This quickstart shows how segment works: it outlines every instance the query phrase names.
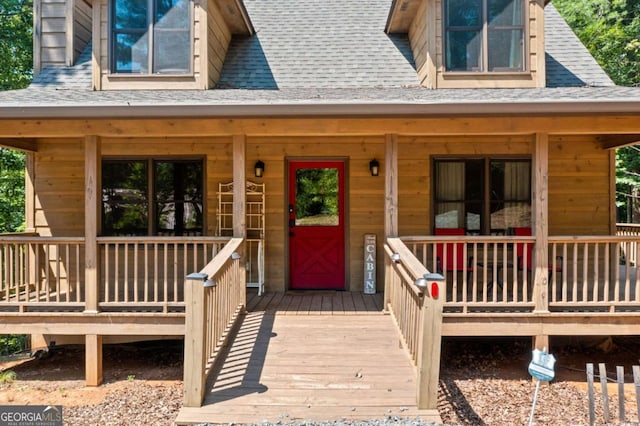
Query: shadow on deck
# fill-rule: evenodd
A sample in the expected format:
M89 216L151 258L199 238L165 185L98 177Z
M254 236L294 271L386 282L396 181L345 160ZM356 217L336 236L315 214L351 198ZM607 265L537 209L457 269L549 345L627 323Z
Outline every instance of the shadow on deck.
M260 298L248 293L249 313L243 318L237 333L231 343L224 363L212 373L203 404L200 408L182 408L176 420L177 424L210 423L248 423L305 421L356 420L380 419L388 416L419 417L425 421L439 420L438 412L416 409L416 375L408 354L400 343L400 336L390 316L382 314L382 297L343 292L306 292L302 293L268 293Z

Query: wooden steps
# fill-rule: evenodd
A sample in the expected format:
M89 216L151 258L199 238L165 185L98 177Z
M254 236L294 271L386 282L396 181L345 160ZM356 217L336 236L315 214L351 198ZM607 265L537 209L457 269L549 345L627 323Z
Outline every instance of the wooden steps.
M372 312L367 315L317 315L288 315L284 312L269 313L269 302L265 302L262 309L247 314L231 346L225 363L213 374L215 381L208 389L202 408L182 408L176 420L177 424L290 422L294 421L367 420L393 416L439 422L440 418L436 410L419 410L416 406L416 375L408 355L400 343L399 336L390 316ZM277 306L285 299L284 294Z

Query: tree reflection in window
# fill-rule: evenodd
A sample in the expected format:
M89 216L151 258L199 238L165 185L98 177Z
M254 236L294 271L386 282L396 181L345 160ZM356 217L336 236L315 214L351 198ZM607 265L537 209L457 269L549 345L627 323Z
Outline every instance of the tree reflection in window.
M296 226L339 226L338 201L339 194L338 183L338 169L332 168L301 168L296 171Z
M167 235L171 236L202 235L203 231L203 168L201 160L104 160L102 164L102 234L107 235L134 236L132 235ZM152 206L154 214L150 214Z

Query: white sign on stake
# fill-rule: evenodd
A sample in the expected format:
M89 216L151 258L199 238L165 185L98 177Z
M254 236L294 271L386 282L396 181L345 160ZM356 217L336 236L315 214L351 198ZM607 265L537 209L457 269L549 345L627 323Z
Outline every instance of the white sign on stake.
M542 351L537 349L532 351L532 360L528 368L529 374L537 380L534 396L532 408L529 420L529 426L533 425L533 420L535 408L537 401L541 381L549 382L555 377L554 367L556 360L554 356L546 352L546 347Z
M365 234L364 239L364 294L376 294L376 234Z

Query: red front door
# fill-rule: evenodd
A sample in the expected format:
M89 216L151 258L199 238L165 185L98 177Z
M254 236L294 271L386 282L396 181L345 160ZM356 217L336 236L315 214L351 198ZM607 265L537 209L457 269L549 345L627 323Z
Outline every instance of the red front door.
M288 206L290 289L345 289L345 237L344 214L344 161L291 161L289 165L289 199Z

